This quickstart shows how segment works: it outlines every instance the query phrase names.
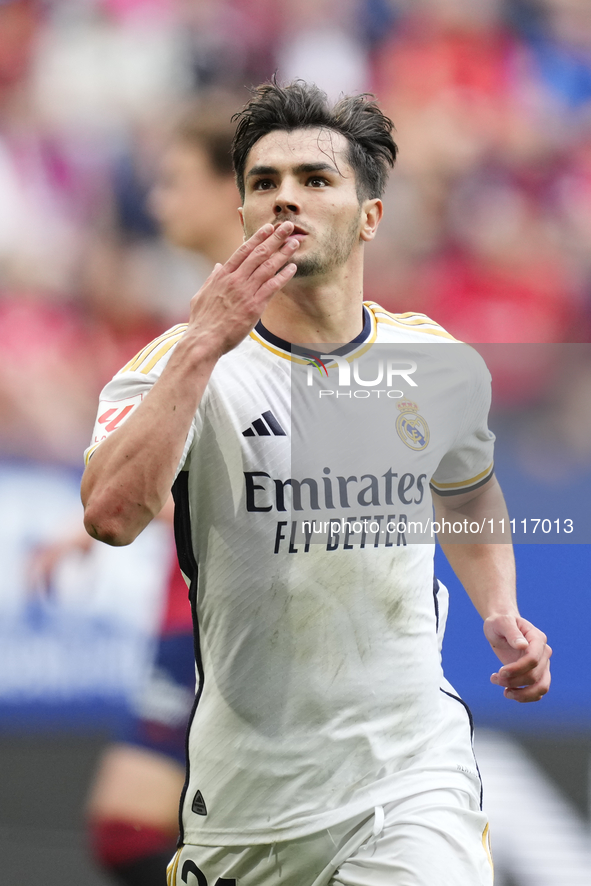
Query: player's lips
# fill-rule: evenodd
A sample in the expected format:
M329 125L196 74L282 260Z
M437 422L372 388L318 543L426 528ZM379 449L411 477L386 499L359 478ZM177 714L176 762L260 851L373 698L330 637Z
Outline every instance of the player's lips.
M293 231L290 237L298 240L301 244L306 237L308 236L308 232L298 226L296 226Z
M291 237L295 237L301 240L308 235L308 232L300 226L294 224L294 228L292 232L289 236ZM280 227L278 226L284 222L275 222L275 228Z

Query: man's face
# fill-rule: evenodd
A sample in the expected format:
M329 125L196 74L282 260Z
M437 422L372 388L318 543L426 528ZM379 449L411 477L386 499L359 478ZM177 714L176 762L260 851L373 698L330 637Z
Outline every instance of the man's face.
M292 259L298 267L295 277L330 275L333 270L346 264L354 250L359 247L362 224L362 211L356 190L355 175L346 158L348 143L343 135L327 129L311 128L291 131L274 131L260 139L249 152L245 167L245 194L241 213L246 237L250 236L265 223L294 222L294 234L302 243Z
M163 158L159 175L150 197L150 207L166 238L175 245L197 251L203 251L217 225L227 224L228 211L226 205L230 200L237 209L239 198L232 175L220 176L212 167L205 150L196 145L177 142L170 145Z

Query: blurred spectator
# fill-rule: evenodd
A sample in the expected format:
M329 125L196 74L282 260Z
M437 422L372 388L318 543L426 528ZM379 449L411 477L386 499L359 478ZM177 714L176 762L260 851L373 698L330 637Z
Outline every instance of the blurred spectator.
M100 203L100 173L91 157L81 157L77 151L75 141L64 137L46 126L36 106L34 93L33 72L44 28L43 5L35 0L5 0L0 6L0 285L5 288L38 288L57 293L67 290L70 274L81 239L81 228L91 208L97 213Z
M186 46L190 55L194 85L198 88L218 86L228 89L253 85L270 78L276 67L276 51L284 10L293 4L279 4L274 0L203 0L198 3L182 0L178 5Z
M536 3L526 0L514 0L510 5L516 26L531 51L536 72L547 92L547 98L575 111L591 107L591 14L586 0L540 0Z
M366 91L369 83L369 73L365 47L358 37L358 3L350 0L303 0L298 3L286 4L283 32L278 49L278 71L281 78L287 81L298 78L315 83L331 97L336 100L340 94Z
M587 280L580 245L563 235L567 226L564 190L572 180L567 147L549 127L548 100L528 60L528 50L503 15L504 4L491 0L476 4L461 0L419 0L376 50L374 58L375 87L400 131L400 169L390 188L394 220L384 220L399 253L388 260L389 244L376 242L377 262L367 282L370 294L398 311L410 304L433 315L456 336L467 341L558 341L583 338ZM396 202L402 202L402 214L397 217ZM578 223L579 241L587 238Z
M143 262L132 246L118 240L98 237L89 244L84 267L84 277L79 292L84 300L53 302L36 293L24 294L0 300L0 450L3 454L79 465L93 423L97 391L127 358L163 329L161 322L141 305Z

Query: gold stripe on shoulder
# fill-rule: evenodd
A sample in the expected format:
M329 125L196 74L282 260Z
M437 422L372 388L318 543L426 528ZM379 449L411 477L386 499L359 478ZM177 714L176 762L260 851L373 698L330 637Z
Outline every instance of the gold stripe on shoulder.
M123 368L120 372L135 371L148 356L163 342L173 336L179 335L179 333L186 331L188 324L178 324L165 332L160 336L153 340L135 355Z
M420 329L424 332L457 341L454 336L447 332L436 322L423 313L415 312L406 312L398 314L388 311L376 303L365 303L375 313L377 321L392 325L396 324L402 327L424 326L433 328Z
M481 480L485 478L488 474L492 472L494 466L494 462L490 462L492 463L483 471L474 477L464 481L448 483L440 483L431 479L431 485L438 489L444 490L449 489L460 489L471 486L477 483Z
M425 325L434 326L438 328L443 328L438 324L427 317L422 317L418 315L414 318L398 319L398 322L404 325L414 326L417 325Z
M432 335L438 337L445 338L452 341L460 343L457 339L441 327L433 328L425 328L426 324L421 324L421 328L416 330L422 333ZM403 329L409 332L416 328L416 326L391 319L388 317L377 317L378 323L382 323ZM437 324L432 325L437 326Z
M176 334L177 327L176 326L151 341L142 349L122 368L121 372L132 371L136 369L141 363L158 344L172 334Z
M409 312L397 313L391 312L374 302L365 302L364 304L375 313L382 313L396 320L401 320L406 318L415 317L424 319L436 325L434 321L425 314L418 312Z
M425 322L430 323L433 325L440 326L436 322L423 313L415 312L394 313L385 309L380 306L376 306L376 313L380 312L399 322L412 322L410 318L417 318L417 322Z
M184 331L165 342L152 357L146 365L139 371L143 374L147 374L162 358L182 337L184 335Z

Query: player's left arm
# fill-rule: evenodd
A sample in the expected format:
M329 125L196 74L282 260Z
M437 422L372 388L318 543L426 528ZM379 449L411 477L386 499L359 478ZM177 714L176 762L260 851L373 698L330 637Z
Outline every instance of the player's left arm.
M491 682L504 687L504 697L521 702L537 701L547 693L550 685L550 657L552 653L545 634L519 614L516 597L514 556L508 528L509 520L503 495L494 474L484 485L470 492L442 497L433 490L435 517L441 527L459 522L465 525L476 523L485 527L486 540L474 541L468 532L462 535L441 531L437 537L449 562L484 621L484 633L503 666L491 676Z

